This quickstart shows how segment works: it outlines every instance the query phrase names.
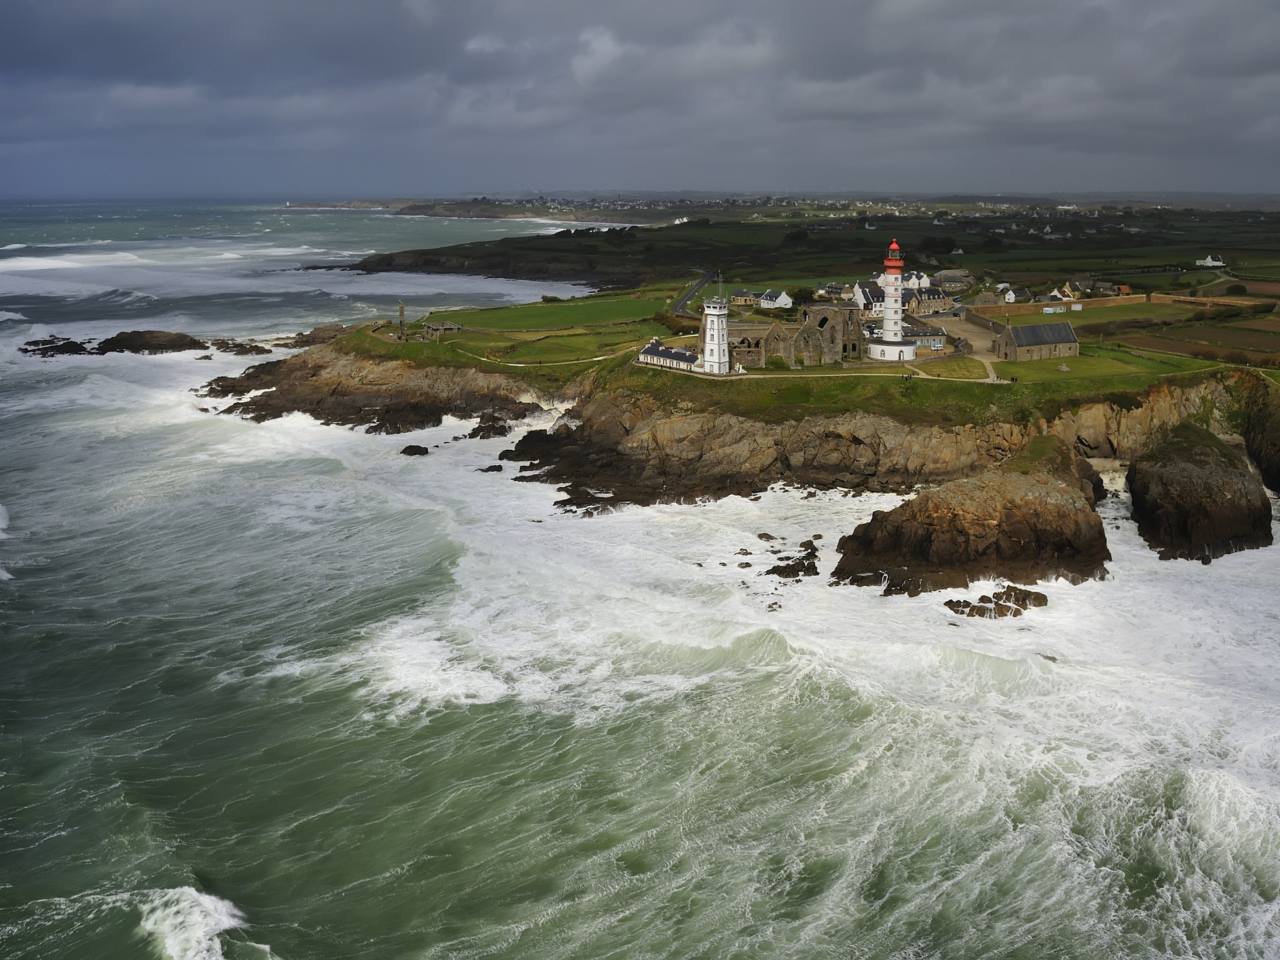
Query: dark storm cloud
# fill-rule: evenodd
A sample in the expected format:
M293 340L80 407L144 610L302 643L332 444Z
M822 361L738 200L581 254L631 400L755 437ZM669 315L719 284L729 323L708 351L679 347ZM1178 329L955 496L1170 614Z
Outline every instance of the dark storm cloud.
M405 0L253 0L184 5L150 0L7 0L0 35L0 173L8 193L149 192L424 194L473 189L596 188L1021 190L1084 189L1276 189L1274 153L1280 144L1280 5L1258 0L1100 0L1052 4L1041 0L878 0L728 3L721 0L648 0L644 3Z

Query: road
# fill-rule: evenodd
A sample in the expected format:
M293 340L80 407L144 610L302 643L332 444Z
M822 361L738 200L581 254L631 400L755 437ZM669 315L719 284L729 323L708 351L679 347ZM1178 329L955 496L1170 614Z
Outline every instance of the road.
M707 269L701 279L697 282L672 305L671 310L672 314L678 314L684 312L688 302L713 278L713 272Z

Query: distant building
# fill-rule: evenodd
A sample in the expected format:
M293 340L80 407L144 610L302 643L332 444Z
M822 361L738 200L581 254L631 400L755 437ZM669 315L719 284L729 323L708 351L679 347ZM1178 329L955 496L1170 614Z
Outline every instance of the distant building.
M775 291L771 289L760 295L759 306L763 309L789 309L793 304L792 298L784 291Z
M681 370L692 371L699 358L697 354L683 348L666 346L657 338L653 338L640 352L637 358L637 362L649 365Z
M760 304L760 294L744 289L740 289L731 294L730 298L730 303L735 305L756 306Z
M909 314L917 316L924 316L947 312L954 308L954 304L949 296L939 289L933 287L904 291L904 311Z
M1007 304L1032 302L1033 296L1030 291L1024 288L1010 288L1005 292L1004 299Z
M1210 255L1202 259L1196 261L1196 266L1215 268L1221 268L1226 266L1226 261L1218 255Z
M905 339L915 343L917 350L928 349L934 352L941 352L945 351L947 334L945 330L941 328L904 324L903 329L903 335Z
M879 285L865 281L859 281L854 287L851 300L866 317L882 318L885 298L885 290Z
M441 335L447 333L454 333L459 331L463 328L459 324L449 321L424 322L423 332L429 340L438 340Z
M1009 325L994 339L992 348L996 356L1004 360L1023 361L1075 356L1079 355L1079 342L1070 323L1066 321L1015 326Z
M949 269L938 271L934 276L934 281L945 293L956 293L962 291L973 285L973 278L968 270L960 269Z
M992 306L1001 303L1003 299L995 294L988 292L982 292L971 301L971 305L980 307L983 306Z

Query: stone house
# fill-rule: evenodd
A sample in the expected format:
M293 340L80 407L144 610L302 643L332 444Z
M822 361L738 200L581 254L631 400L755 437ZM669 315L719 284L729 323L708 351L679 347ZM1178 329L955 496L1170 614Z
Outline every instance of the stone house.
M904 291L903 299L903 308L905 313L918 316L931 315L950 311L954 306L951 297L946 294L938 288L930 287Z
M731 294L730 299L730 303L734 305L745 306L758 306L760 302L760 294L744 289L739 289Z
M1006 323L1005 329L994 339L992 349L997 357L1004 360L1019 361L1072 357L1079 355L1079 343L1070 322L1052 322L1017 326Z

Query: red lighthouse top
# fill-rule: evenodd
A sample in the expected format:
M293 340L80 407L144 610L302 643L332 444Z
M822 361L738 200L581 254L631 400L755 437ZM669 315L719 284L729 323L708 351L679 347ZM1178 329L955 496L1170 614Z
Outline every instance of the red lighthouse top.
M885 268L901 268L904 262L901 255L899 246L895 238L889 247L888 254L884 262Z

